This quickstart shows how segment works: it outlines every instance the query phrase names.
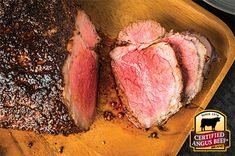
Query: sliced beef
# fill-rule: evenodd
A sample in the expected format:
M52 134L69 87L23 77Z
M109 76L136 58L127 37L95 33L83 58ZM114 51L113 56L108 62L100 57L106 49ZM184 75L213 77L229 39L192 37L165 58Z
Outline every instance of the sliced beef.
M110 54L111 58L113 59L112 64L112 68L117 82L120 88L120 91L123 92L122 100L130 115L130 112L144 128L148 128L153 125L160 124L168 118L173 114L177 112L181 106L180 102L183 85L182 78L178 63L174 52L172 48L167 43L161 42L156 44L150 45L147 48L139 49L138 46L133 45L116 47Z
M204 45L206 49L205 64L203 72L203 76L206 78L208 78L209 71L210 69L211 63L217 59L217 55L215 51L215 49L210 42L206 37L198 33L192 32L186 31L188 32L183 32L183 34L188 35L194 37L195 37Z
M71 49L71 55L68 57L63 69L64 79L65 83L64 92L65 101L76 124L82 129L87 130L92 122L94 117L95 108L96 104L97 86L98 62L96 54L93 50L100 39L96 32L94 25L91 22L88 17L83 11L79 11L77 16L76 23L77 33L76 31L70 42L71 46L69 46Z
M85 13L85 12L81 10L79 11L78 11L76 19L76 32L75 36L78 35L81 37L86 45L86 47L90 49L94 49L99 41L100 41L100 37L97 34L95 27L92 23L89 18Z
M169 35L165 38L163 40L170 44L173 48L175 52L182 71L184 83L184 91L185 97L184 102L189 103L202 88L203 82L203 71L205 66L205 62L207 51L207 50L203 44L195 37L191 35L176 33L177 34L173 34Z
M118 92L122 101L126 105L127 115L133 123L138 127L143 127L147 128L155 124L161 124L169 118L173 114L177 112L182 105L190 103L197 93L201 91L204 77L207 77L210 65L216 56L213 47L207 38L197 33L188 32L178 33L171 32L165 35L165 29L160 26L157 22L149 20L147 21L140 21L131 24L124 28L119 34L117 39L118 45L110 54L112 60L112 68L119 88Z
M92 120L95 104L95 98L97 75L97 67L96 56L93 50L97 42L98 37L93 26L85 14L80 9L76 0L67 1L61 0L46 2L48 1L18 1L2 0L0 7L0 127L11 128L25 130L32 130L56 134L60 133L67 134L77 132L88 127ZM69 41L72 36L74 36L71 40L68 48L71 52L70 57L66 48ZM64 67L65 60L68 68ZM75 28L75 18L77 23ZM65 102L69 108L68 111Z
M165 34L165 30L158 22L150 20L146 20L148 21L139 21L131 24L124 28L118 35L118 41L122 43L122 42L134 44L149 44L157 40Z

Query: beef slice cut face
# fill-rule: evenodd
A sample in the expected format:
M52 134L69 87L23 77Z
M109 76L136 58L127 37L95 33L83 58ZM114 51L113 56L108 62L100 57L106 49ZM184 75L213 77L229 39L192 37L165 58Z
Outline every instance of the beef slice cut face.
M178 61L181 67L184 83L185 102L190 104L190 102L201 89L203 84L203 71L205 64L205 58L207 51L204 45L196 38L192 36L185 35L178 33L177 33L164 38L163 40L170 44L173 48L176 54L177 58Z
M198 33L192 32L190 32L186 31L188 32L183 32L184 34L192 37L196 37L205 47L206 48L205 65L203 71L203 76L206 78L208 78L209 73L212 62L216 61L217 59L217 54L214 47L209 40L209 39L202 35Z
M160 124L162 121L167 119L170 115L176 113L181 106L180 99L180 94L182 91L183 84L182 83L182 78L175 54L172 48L166 43L160 42L149 47L141 50L135 49L135 46L116 47L110 54L112 59L112 66L116 79L120 85L120 87L123 91L127 102L125 104L130 112L136 117L143 127L148 128L153 125Z
M90 19L85 13L85 12L81 10L79 11L78 11L76 19L76 29L78 33L79 33L87 47L87 48L94 49L96 45L100 40L99 36L97 34L95 27L92 23Z
M74 120L76 125L80 127L81 129L88 130L94 118L96 103L97 88L98 62L96 54L93 50L100 39L96 32L95 28L84 11L78 11L76 21L76 25L77 31L72 38L71 49L71 55L68 57L63 69L64 79L65 83L65 87L63 95L64 95L65 101Z
M148 44L158 39L164 35L165 34L165 30L158 22L150 20L145 20L147 21L140 21L130 24L121 31L119 32L118 37L118 41L125 42L133 44Z

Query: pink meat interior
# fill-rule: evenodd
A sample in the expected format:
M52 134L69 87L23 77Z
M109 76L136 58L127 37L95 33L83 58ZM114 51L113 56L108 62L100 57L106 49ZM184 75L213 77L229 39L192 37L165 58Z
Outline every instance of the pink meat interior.
M197 80L198 70L199 62L197 54L197 50L194 44L189 40L183 39L185 38L180 35L174 35L167 38L167 42L171 44L176 53L177 59L179 63L181 66L185 89L186 94L189 93L192 88L194 88L196 80Z
M120 59L115 61L112 65L117 77L125 91L129 103L129 107L138 118L141 123L147 127L153 123L148 123L153 121L160 112L167 112L169 102L174 93L174 85L175 81L174 77L172 73L172 69L168 61L163 58L157 53L161 51L161 48L155 49L150 47L144 50L137 50L129 52Z
M97 85L98 63L97 59L96 54L93 50L99 41L99 37L96 32L94 27L86 14L82 11L78 11L76 22L77 31L81 33L75 33L71 40L72 40L71 50L71 54L67 59L63 68L64 80L65 84L64 89L64 94L65 102L67 105L71 115L73 118L75 123L80 129L87 130L93 121L95 110L96 105Z
M118 39L122 41L125 41L133 43L149 43L157 39L165 34L165 30L164 28L160 26L160 24L155 21L148 20L146 21L140 21L132 24L128 26L121 31L118 36Z
M100 38L99 37L97 34L95 27L92 23L89 18L85 13L84 11L79 11L77 15L76 24L76 26L79 31L81 36L86 44L88 48L94 48L97 43L98 43Z
M73 111L77 111L79 112L79 116L85 119L80 122L84 122L92 120L92 118L96 104L97 81L97 63L91 51L87 49L79 49L78 55L74 58L72 63L71 65L70 74L71 90L72 92L71 97L71 101L74 105L75 110Z

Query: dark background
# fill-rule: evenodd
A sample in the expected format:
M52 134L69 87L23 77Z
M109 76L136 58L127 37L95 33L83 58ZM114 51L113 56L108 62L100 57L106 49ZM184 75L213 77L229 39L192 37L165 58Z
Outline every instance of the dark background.
M207 109L216 109L222 112L226 115L227 115L228 121L228 127L231 132L231 146L228 150L227 152L216 153L214 152L207 153L197 152L193 152L193 151L189 146L189 136L178 154L180 156L188 155L193 156L212 156L210 155L217 156L235 156L235 63L233 63L233 64L225 78L214 96L207 107ZM234 35L235 33L235 16L221 11L212 7L206 3L200 0L194 0L194 2L195 2L218 17L226 23L230 28L233 32Z

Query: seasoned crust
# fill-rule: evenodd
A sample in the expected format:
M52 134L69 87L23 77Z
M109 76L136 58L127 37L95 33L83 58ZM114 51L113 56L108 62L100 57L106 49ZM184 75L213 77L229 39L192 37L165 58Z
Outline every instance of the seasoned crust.
M68 54L66 50L67 43L69 39L73 34L74 25L76 13L79 8L76 1L67 1L63 0L47 2L48 1L18 1L2 0L0 8L1 11L0 16L0 76L0 116L4 116L0 121L0 127L11 128L23 130L32 130L54 134L66 134L75 133L79 131L69 114L67 109L63 102L63 97L62 93L64 84L63 80L62 69L64 62Z

